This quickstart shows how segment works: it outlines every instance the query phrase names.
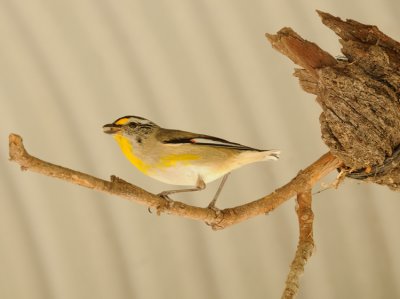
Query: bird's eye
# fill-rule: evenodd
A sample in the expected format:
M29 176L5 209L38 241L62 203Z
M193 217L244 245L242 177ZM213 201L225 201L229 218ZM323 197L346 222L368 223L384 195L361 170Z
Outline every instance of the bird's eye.
M129 127L132 128L136 128L137 126L137 124L133 122L129 124Z

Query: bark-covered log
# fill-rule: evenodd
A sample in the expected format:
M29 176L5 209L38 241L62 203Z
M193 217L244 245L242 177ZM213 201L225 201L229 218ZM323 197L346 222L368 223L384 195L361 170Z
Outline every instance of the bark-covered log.
M332 56L321 49L316 45L303 39L290 28L284 28L275 35L267 35L273 46L303 68L295 70L295 76L299 78L302 88L307 92L317 95L317 101L323 109L320 118L322 139L334 155L341 159L351 172L347 176L386 185L395 190L400 190L400 43L383 34L376 26L365 25L352 20L343 21L326 13L318 12L323 22L341 38L342 52L345 58L333 61Z

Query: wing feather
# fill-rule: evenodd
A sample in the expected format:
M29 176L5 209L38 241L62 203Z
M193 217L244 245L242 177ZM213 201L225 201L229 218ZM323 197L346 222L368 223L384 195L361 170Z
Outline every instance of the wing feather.
M158 135L158 139L165 144L184 144L203 145L219 147L241 150L264 151L257 149L242 145L238 143L231 142L220 138L208 135L200 134L193 133L184 131L176 130L163 129Z

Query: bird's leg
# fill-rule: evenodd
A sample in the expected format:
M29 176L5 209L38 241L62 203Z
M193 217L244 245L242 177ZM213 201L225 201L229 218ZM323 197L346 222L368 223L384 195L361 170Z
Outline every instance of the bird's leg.
M210 203L209 202L208 208L215 209L215 205L218 198L228 177L230 173L228 173L224 175L216 193L214 196L214 197Z
M205 189L206 185L203 179L202 179L199 175L196 184L196 185L194 188L184 189L170 190L164 191L158 194L158 196L160 196L168 200L170 200L169 195L172 194L178 193L187 192L199 191Z

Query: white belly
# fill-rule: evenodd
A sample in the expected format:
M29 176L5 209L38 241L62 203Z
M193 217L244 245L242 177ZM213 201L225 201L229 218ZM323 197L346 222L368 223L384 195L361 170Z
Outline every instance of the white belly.
M213 170L206 166L201 167L197 166L183 165L174 165L174 167L161 168L157 169L153 169L146 173L149 176L160 181L168 184L179 185L195 186L197 182L199 175L206 184L213 181L224 175L226 173Z

